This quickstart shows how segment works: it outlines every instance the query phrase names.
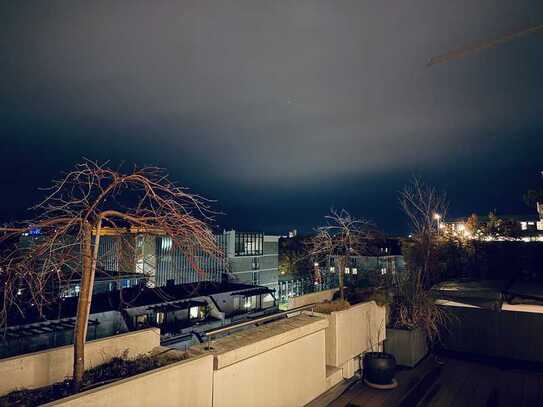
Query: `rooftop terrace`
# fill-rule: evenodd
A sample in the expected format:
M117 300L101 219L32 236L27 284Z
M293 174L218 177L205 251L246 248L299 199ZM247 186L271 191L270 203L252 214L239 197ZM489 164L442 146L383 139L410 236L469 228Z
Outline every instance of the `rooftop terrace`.
M354 407L358 406L363 407L421 407L425 406L440 407L470 406L475 407L543 406L543 369L536 367L489 359L475 359L449 353L441 359L445 364L439 365L429 356L415 368L400 370L396 375L399 385L395 390L378 390L372 389L356 379L340 384L309 404L308 407Z

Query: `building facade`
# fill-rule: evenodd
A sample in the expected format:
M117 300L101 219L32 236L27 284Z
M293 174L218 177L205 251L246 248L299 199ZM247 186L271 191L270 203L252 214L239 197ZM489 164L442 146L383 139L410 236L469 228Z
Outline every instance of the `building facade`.
M106 229L100 239L94 292L99 293L142 285L150 288L171 285L211 282L220 283L226 280L247 284L260 285L276 290L278 286L278 236L265 235L261 233L249 233L232 230L216 234L216 241L223 255L212 256L199 249L189 257L174 245L170 237L161 235L134 233L113 229ZM58 287L54 287L61 297L77 296L80 288L79 275L71 275ZM32 244L32 239L39 239L39 236L25 237L28 244ZM73 269L79 268L74 264Z
M228 272L237 282L264 286L274 290L278 290L279 271L278 273L279 251L279 236L267 235L260 233L241 232L233 230L223 232L226 253L226 257L228 264Z

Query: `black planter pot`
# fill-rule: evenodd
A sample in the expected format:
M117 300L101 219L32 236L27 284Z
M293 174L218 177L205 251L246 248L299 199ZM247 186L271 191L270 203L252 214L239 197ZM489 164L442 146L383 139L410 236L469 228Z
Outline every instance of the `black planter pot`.
M382 386L387 386L395 384L394 376L396 365L396 360L392 354L381 352L369 352L364 355L364 378L367 383Z

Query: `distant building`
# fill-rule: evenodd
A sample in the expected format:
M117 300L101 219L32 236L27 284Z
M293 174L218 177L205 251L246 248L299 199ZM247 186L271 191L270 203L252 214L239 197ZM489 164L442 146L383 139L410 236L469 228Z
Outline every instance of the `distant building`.
M99 293L143 285L151 288L169 285L189 284L203 282L211 282L220 283L227 280L241 283L264 286L276 291L278 286L278 245L279 237L260 233L248 233L231 230L216 234L216 241L223 254L222 256L212 256L198 249L189 259L179 248L175 247L170 237L166 236L137 233L126 233L126 231L106 228L101 236L99 250L94 292ZM53 286L52 291L62 297L78 296L80 286L78 274L71 274L68 280ZM22 237L25 244L31 244L40 239L39 233ZM79 265L74 265L70 268L77 270Z
M278 267L279 247L279 236L271 235L265 235L262 233L251 233L232 230L223 232L225 239L226 256L228 263L228 273L234 277L235 281L242 283L259 285L269 287L270 289L277 290L279 277Z
M529 242L530 241L543 241L543 219L540 214L527 214L523 215L499 215L495 218L498 219L499 225L494 225L494 233L489 233L487 228L492 228L491 224L492 220L489 216L483 216L475 215L478 224L473 226L470 217L459 218L441 223L443 233L448 233L456 237L471 239L477 239L489 241L496 240L516 240ZM543 205L538 204L538 212L542 209Z
M385 239L381 242L376 242L373 248L365 255L350 256L349 261L345 268L344 273L347 278L352 278L356 279L361 273L368 272L374 272L382 275L391 274L405 271L405 262L401 250L401 243L399 239ZM338 272L336 259L333 255L325 266L327 270L323 271L334 274Z
M297 229L294 229L288 232L288 238L293 238L297 236L298 234Z
M160 328L162 343L179 343L185 346L201 342L206 331L238 321L248 319L275 312L277 308L273 291L265 287L234 283L201 282L196 284L169 285L159 288L132 287L126 289L103 292L93 296L89 320L88 340L106 337L121 333L152 327ZM7 325L0 330L0 358L66 345L73 343L73 335L77 306L77 297L67 297L48 305L40 314L29 301L22 315L14 310L8 316Z

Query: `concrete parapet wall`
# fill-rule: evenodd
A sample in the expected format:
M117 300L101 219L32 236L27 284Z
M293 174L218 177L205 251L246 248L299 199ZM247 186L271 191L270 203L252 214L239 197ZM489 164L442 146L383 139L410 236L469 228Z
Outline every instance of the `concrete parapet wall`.
M73 346L69 345L42 351L21 355L0 360L0 396L18 389L30 389L44 386L61 381L72 375L73 363ZM129 350L129 356L135 356L146 353L160 345L160 329L152 328L87 342L85 349L85 365L86 369L108 362L114 357L122 354L125 350Z
M363 353L371 350L378 351L382 342L386 339L385 314L385 307L378 306L374 301L371 301L355 305L346 310L330 313L332 314L318 314L327 317L330 325L326 329L326 364L335 367L342 367L354 358Z
M208 354L182 361L129 378L85 392L45 405L47 407L59 406L66 407L117 407L121 406L142 407L150 406L173 407L212 407L213 377L213 358L212 354Z
M292 321L284 320L274 326L270 327L270 331L279 330L276 335L258 340L258 331L254 335L248 331L247 336L253 338L253 343L234 349L216 355L214 378L213 407L248 406L303 406L327 390L327 382L325 356L325 329L327 325L326 319L304 315L292 318ZM279 328L283 325L291 325L291 329L285 330ZM297 327L297 322L302 322L301 326Z
M314 303L318 303L326 301L330 301L333 297L333 296L338 290L336 287L335 289L331 289L312 293L301 296L289 298L288 303L288 309L291 309Z

